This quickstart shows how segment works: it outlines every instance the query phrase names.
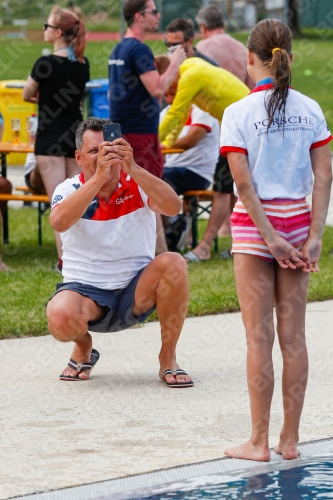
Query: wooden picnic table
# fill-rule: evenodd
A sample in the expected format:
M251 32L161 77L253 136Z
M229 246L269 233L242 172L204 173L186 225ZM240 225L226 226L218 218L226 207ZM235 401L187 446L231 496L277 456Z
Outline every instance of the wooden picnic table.
M170 154L179 154L184 152L186 150L178 148L167 148L165 149L161 149L163 155Z
M34 153L34 147L32 147L28 144L23 143L17 146L13 146L12 142L0 142L0 173L2 177L7 178L7 163L6 158L9 153ZM5 244L9 243L8 242L8 212L6 209L3 215L3 239Z
M0 148L1 168L0 173L3 177L7 178L7 168L6 155L10 153L33 153L34 151L34 147L32 147L28 144L23 143L17 146L13 146L12 142L8 141L9 142L0 142Z

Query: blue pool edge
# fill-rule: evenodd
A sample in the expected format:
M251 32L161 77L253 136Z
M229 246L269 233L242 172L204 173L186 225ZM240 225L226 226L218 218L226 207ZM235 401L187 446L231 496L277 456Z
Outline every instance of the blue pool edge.
M327 454L333 454L333 437L320 440L300 443L300 458L296 460L286 461L271 449L271 461L266 463L247 460L233 459L227 457L174 467L130 476L81 485L63 489L40 493L36 493L18 497L11 497L11 499L32 500L100 500L112 496L112 500L124 500L139 496L147 496L157 489L161 490L170 483L203 476L233 473L240 471L244 472L248 471L257 474L271 469L274 464L284 464L283 468L295 467L305 459L309 459Z

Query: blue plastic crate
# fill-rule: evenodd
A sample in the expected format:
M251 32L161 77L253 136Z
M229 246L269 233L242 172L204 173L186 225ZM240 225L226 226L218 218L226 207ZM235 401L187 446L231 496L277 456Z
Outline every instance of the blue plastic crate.
M100 118L110 118L110 105L107 96L109 81L108 79L94 79L96 80L91 80L87 83L86 88L88 92L87 115L90 116L94 116Z

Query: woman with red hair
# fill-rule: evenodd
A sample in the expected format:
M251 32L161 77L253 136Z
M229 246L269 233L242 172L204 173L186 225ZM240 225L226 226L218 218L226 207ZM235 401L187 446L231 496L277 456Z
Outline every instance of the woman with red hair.
M38 117L38 127L35 146L35 152L38 168L43 180L47 194L51 200L55 187L66 179L76 175L80 170L75 159L75 133L77 126L82 120L82 100L86 82L89 81L89 62L84 56L85 42L85 25L75 14L58 6L54 6L51 11L48 20L44 25L44 37L45 41L53 44L54 49L52 54L39 58L36 62L26 83L23 93L23 100L30 102L38 102L39 106ZM61 243L59 234L55 232L59 262L55 268L61 272Z

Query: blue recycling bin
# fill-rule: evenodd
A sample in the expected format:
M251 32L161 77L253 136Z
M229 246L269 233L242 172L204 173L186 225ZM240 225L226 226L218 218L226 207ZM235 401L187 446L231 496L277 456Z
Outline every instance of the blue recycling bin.
M108 79L96 79L94 80L90 80L86 85L86 91L88 92L87 107L87 116L94 116L98 118L110 118L110 108L109 101L107 96L109 81Z

